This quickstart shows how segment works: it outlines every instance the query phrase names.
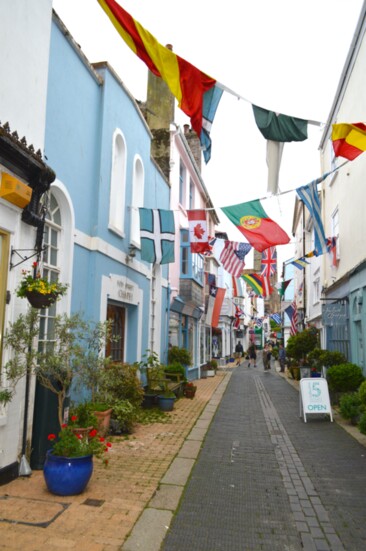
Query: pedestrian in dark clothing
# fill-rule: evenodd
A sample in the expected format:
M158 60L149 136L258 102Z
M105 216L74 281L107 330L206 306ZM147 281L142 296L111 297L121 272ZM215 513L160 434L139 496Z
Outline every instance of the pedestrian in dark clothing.
M284 347L281 343L279 346L279 358L280 368L280 372L284 372L285 370L286 352Z
M254 363L254 367L256 367L256 361L257 357L256 352L256 348L255 343L251 343L251 344L248 349L249 361L248 367L252 367L251 366L252 361Z
M239 340L235 348L236 357L239 358L241 358L243 353L243 347L240 341Z

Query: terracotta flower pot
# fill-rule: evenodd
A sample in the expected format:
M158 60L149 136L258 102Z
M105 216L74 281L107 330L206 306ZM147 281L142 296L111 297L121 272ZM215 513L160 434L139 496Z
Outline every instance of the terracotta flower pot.
M104 411L94 411L93 413L97 419L98 421L98 433L104 436L108 433L109 429L110 421L111 420L112 408L109 409Z

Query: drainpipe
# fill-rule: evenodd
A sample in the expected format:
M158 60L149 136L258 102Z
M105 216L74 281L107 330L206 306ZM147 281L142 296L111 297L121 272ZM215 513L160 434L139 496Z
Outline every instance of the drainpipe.
M166 310L167 314L167 319L166 323L167 327L166 332L166 364L168 364L169 341L169 331L170 313L170 309L171 289L170 284L168 281L167 292L167 306Z

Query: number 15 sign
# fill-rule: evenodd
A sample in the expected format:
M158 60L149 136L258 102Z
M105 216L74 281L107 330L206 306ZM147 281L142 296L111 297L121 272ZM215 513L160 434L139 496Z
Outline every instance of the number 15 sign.
M300 417L303 415L305 423L307 420L305 415L312 414L330 414L330 420L333 421L333 419L330 402L328 386L325 378L304 378L300 380Z

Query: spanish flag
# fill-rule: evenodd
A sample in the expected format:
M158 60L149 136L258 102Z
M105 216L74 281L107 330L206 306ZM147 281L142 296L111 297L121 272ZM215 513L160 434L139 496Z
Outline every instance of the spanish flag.
M362 123L354 123L350 124L344 123L339 124L334 124L331 137L332 139L334 152L336 157L343 157L349 160L353 160L366 150L366 125Z
M206 123L206 114L202 111L213 110L213 103L216 107L222 93L219 89L214 95L214 101L212 96L213 90L208 94L205 93L215 88L216 80L208 76L161 44L114 0L97 0L110 19L118 32L130 48L147 66L154 75L163 79L178 102L178 105L186 115L190 117L192 127L206 149L211 147L208 133L204 127ZM213 118L211 113L211 123Z

